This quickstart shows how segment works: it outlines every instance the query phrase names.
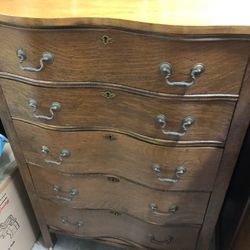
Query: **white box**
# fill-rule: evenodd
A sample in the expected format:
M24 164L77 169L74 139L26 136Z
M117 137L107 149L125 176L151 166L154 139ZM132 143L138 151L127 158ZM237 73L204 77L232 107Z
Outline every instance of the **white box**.
M11 149L9 143L4 144L3 156L0 159L0 250L30 250L38 237L39 231L33 212L22 181L18 170L16 166L15 160Z

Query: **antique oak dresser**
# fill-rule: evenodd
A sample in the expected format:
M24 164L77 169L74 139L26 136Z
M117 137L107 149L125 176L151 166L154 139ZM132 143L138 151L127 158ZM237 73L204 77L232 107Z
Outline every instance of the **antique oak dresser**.
M129 249L208 250L215 226L250 118L250 19L247 1L239 0L236 6L229 1L141 0L126 1L118 0L63 0L59 1L47 0L0 0L0 115L20 166L20 171L39 223L46 247L52 248L57 234L64 234L99 241Z

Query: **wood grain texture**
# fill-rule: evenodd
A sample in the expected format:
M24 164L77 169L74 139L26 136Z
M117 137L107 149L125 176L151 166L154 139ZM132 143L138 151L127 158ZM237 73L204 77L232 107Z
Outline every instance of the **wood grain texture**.
M38 80L31 78L26 77L5 72L0 72L0 76L2 79L15 81L34 86L52 88L76 88L74 87L81 88L79 87L103 88L124 91L130 93L137 94L150 97L159 97L171 99L176 99L199 100L201 97L205 102L205 100L236 101L238 100L239 96L238 94L184 94L172 94L152 91L144 89L136 88L125 85L115 83L97 82L84 82L52 81Z
M170 234L174 234L174 241L169 250L207 250L237 158L244 135L250 120L250 106L249 95L250 67L245 73L250 47L249 12L242 0L236 3L232 1L203 1L193 0L191 4L185 0L169 1L92 1L63 1L40 0L28 1L0 1L0 46L1 50L0 63L0 78L10 78L37 85L46 83L52 87L60 86L60 88L33 87L17 82L1 79L0 110L18 158L22 175L38 217L47 248L53 244L50 232L65 232L81 237L105 239L110 236L118 240L125 240L136 248L167 249L166 245L152 244L149 238L150 230L158 241L167 240ZM153 190L154 184L145 185L120 177L117 183L107 182L107 175L74 175L42 166L30 165L31 177L26 165L27 151L24 158L20 142L21 124L17 136L11 120L11 114L17 127L21 120L32 124L33 129L46 128L48 133L58 130L68 133L88 134L85 130L96 130L88 133L103 134L110 130L118 139L109 143L118 143L120 137L129 142L124 149L128 150L129 144L137 145L148 145L152 148L158 148L160 143L172 141L171 146L178 146L178 150L172 150L183 154L183 145L193 146L206 145L225 146L212 193L194 192L176 192ZM89 192L80 192L81 199L72 201L78 209L73 209L63 203L51 203L37 198L31 180L39 187L40 193L54 201L56 197L50 194L51 188L45 189L57 181L68 193L73 183ZM159 70L160 62L170 62L173 66L172 81L190 81L190 70L194 63L204 63L206 70L192 87L183 89L167 87ZM159 135L159 127L155 127L154 118L159 113L167 115L168 128L175 131L180 125L181 120L188 115L195 115L196 121L183 140L168 138ZM54 63L46 66L42 72L35 74L28 74L19 69L16 53L16 48L23 48L27 54L26 66L37 66L42 52L49 51L55 55ZM48 108L52 101L61 101L63 108L50 123L38 122L31 117L31 111L27 106L27 98L36 98L39 104L39 113L48 114ZM179 206L186 208L185 212L178 210L179 219L159 219L148 215L148 206L149 200L155 199L160 209L170 206L170 201L178 202ZM87 226L78 228L61 222L61 218L65 213L69 222L74 224L79 220L85 220ZM213 168L208 167L208 185L212 183L217 166L215 161ZM114 91L115 98L107 100L100 96L101 91ZM81 210L84 204L89 204L93 207L107 208L107 210L97 211ZM110 35L112 43L105 45L99 41L102 35ZM207 154L198 152L200 148L189 148L185 150L189 158L194 149L201 158ZM110 207L119 209L126 208L119 217L108 211ZM177 221L202 224L202 228L181 224ZM141 158L147 153L146 159L154 159L146 150L136 154ZM154 143L150 145L131 137ZM51 148L56 148L56 136ZM108 176L108 180L118 180L113 176ZM171 224L171 226L159 226L163 223ZM83 83L91 84L85 89ZM33 139L36 144L42 139ZM30 27L24 29L15 26ZM128 160L130 165L132 153ZM90 196L96 192L96 196Z
M100 173L120 176L151 188L163 190L177 190L212 191L214 180L223 150L209 147L167 147L154 145L136 140L136 139L117 133L102 132L97 131L81 132L60 132L47 130L31 125L26 124L18 121L14 121L15 127L27 162L42 166L48 169L53 168L65 173L86 174ZM152 169L153 164L160 164L162 173L158 176L164 178L176 178L175 173L177 167L185 166L187 171L177 183L160 182L157 175ZM57 160L60 152L63 148L70 150L71 156L65 159L62 165L58 166L54 164L45 163L45 158ZM41 151L42 145L46 145L50 150L49 156L45 156Z
M1 38L0 43L2 50L0 61L0 71L12 73L23 76L42 80L59 81L73 81L108 82L153 91L157 93L183 94L239 94L241 82L248 57L246 50L250 50L249 43L242 41L206 41L193 39L184 41L172 40L167 37L141 34L109 29L89 29L75 30L71 29L59 30L29 30L0 27L0 34ZM171 63L173 72L170 81L191 81L190 72L195 63L201 63L205 64L205 70L197 79L195 84L188 88L168 86L165 81L164 75L160 73L160 65L163 61ZM17 48L21 48L26 52L27 58L22 65L37 67L42 53L46 51L54 54L54 60L52 64L46 65L42 71L37 73L31 73L21 70L18 65L19 60L16 54ZM103 34L112 38L112 43L105 45L100 41Z
M49 232L42 213L40 208L38 205L37 197L35 194L35 190L32 181L30 173L27 165L16 134L7 105L5 98L2 91L1 86L0 87L0 116L6 133L15 157L22 179L26 189L34 211L37 221L39 225L44 242L45 246L49 248L53 246L56 240L55 235Z
M110 89L108 90L116 95L113 99L106 99L100 94L107 89L78 88L61 90L55 89L39 88L5 80L1 80L1 85L7 101L11 114L14 119L22 119L38 123L46 123L47 125L74 128L79 128L87 130L91 128L97 129L102 128L117 129L147 136L153 138L163 139L177 141L185 141L190 140L199 141L215 141L224 142L227 135L228 129L234 110L235 103L230 101L209 101L209 102L182 100L168 100L161 98L151 98ZM156 123L155 119L158 114L164 114L167 118L167 123L166 130L171 131L180 131L183 118L190 116L194 118L195 122L188 130L185 136L181 137L169 135L164 135L161 130L161 125ZM52 102L60 102L62 106L61 111L55 113L55 118L49 121L45 121L32 117L32 109L27 105L30 98L37 100L39 107L37 113L48 115L50 106ZM12 94L18 92L18 97Z
M140 30L169 33L188 34L249 34L248 26L250 25L247 1L239 0L236 5L232 0L223 0L219 2L215 0L204 1L194 0L190 1L182 0L171 1L151 0L144 1L140 0L135 0L126 2L121 0L111 1L113 0L89 0L85 1L77 0L62 0L56 2L52 0L33 0L32 3L27 0L15 0L7 1L1 0L0 5L0 21L11 25L32 26L38 26L42 27L51 26L82 26L86 25L111 26L115 26Z
M32 176L33 182L39 196L55 199L65 206L84 209L113 210L119 213L125 213L150 223L162 225L167 224L200 224L202 223L209 197L209 193L188 192L190 193L155 191L130 182L112 175L76 175L60 173L53 169L47 170L30 164L30 171ZM155 203L160 211L168 211L171 206L176 206L179 208L175 214L169 214L163 215L155 214L150 207L150 203ZM69 194L71 189L77 189L80 193L72 198ZM54 185L58 186L60 190L56 193L53 189ZM70 198L68 202L63 198Z
M115 238L136 243L135 248L164 249L192 250L194 249L199 227L200 226L185 226L181 227L173 226L169 227L152 225L130 217L126 215L122 215L119 217L115 216L107 211L84 211L80 209L73 209L58 205L53 202L47 201L44 199L40 199L39 203L44 213L47 213L46 220L47 224L52 228L56 229L63 232L69 232L74 235L95 238ZM156 240L163 241L169 239L169 235L174 238L170 244L158 244L150 242L150 234L154 236ZM74 223L82 221L82 226L78 228L77 226L62 223L61 217L67 217L69 222ZM51 211L48 214L47 211Z

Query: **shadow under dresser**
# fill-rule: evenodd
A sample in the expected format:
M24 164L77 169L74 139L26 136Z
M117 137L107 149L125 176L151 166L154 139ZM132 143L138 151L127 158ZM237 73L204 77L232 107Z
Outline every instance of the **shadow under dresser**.
M154 9L147 8L147 20L140 19L137 10L145 11L145 1L135 1L126 5L120 1L115 4L108 1L77 1L76 15L66 1L61 1L57 6L51 1L37 1L25 12L20 1L15 0L16 10L12 9L9 2L0 6L0 115L20 166L20 170L37 217L46 247L53 247L56 234L64 234L113 244L126 248L185 250L207 250L211 239L250 118L250 70L249 63L250 41L250 28L246 26L213 26L209 23L205 26L176 26L164 19L151 18L152 14L161 16L168 13L157 1L150 1ZM100 11L109 2L110 12Z

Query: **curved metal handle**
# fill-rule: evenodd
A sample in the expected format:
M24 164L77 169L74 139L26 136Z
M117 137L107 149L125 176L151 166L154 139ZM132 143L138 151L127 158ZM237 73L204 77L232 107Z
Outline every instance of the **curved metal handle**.
M62 223L65 224L66 224L80 228L83 224L83 222L81 220L74 223L69 221L68 218L69 217L63 216L61 218Z
M45 158L45 160L44 161L49 164L53 164L60 165L63 163L64 159L65 158L70 156L70 154L69 150L65 149L62 149L60 152L58 160L49 160ZM48 147L46 146L42 146L42 149L41 150L43 154L48 155L50 151Z
M49 111L51 115L49 116L44 115L40 115L36 114L37 108L38 110L38 105L37 101L33 99L29 99L28 104L30 108L31 106L32 110L32 116L38 119L51 120L55 117L55 115L54 111L60 111L61 109L61 104L58 102L53 102L50 107L49 110Z
M162 241L156 240L154 235L153 234L149 234L148 237L149 237L151 242L155 244L162 245L168 245L173 242L174 238L172 236L168 236L168 239Z
M199 63L195 64L191 70L190 74L191 80L192 78L191 82L170 82L169 79L171 77L172 73L172 66L170 63L166 62L167 63L162 63L160 66L160 70L163 75L165 76L165 80L166 82L169 86L173 86L188 87L194 84L197 76L204 72L205 68L205 66L201 63Z
M149 206L153 213L157 215L171 215L176 213L178 209L179 209L177 205L174 205L170 206L168 210L166 211L160 211L158 208L157 204L153 203L150 203Z
M59 186L57 185L53 185L53 191L57 193L66 194L64 195L69 196L67 197L58 195L55 197L58 199L66 201L72 201L75 196L79 195L79 190L75 188L70 189L69 192L63 192Z
M176 136L180 136L181 137L185 135L187 131L187 130L190 126L194 124L194 118L193 118L190 116L187 117L182 120L182 122L181 127L179 132L169 131L165 130L165 128L167 123L167 119L164 114L160 114L156 116L156 121L161 127L162 133L166 135Z
M49 64L53 63L53 58L54 58L52 54L48 52L43 52L40 59L40 65L37 67L32 67L22 66L22 64L27 58L26 54L23 49L19 48L18 50L17 48L17 55L19 59L19 67L24 71L34 72L38 72L42 71L45 65L45 64Z
M163 178L159 176L161 172L161 168L159 164L153 164L152 169L155 173L156 171L157 177L158 175L158 180L162 182L166 182L175 183L179 181L181 176L182 175L187 172L187 168L183 166L181 166L177 168L176 169L175 174L175 178Z

